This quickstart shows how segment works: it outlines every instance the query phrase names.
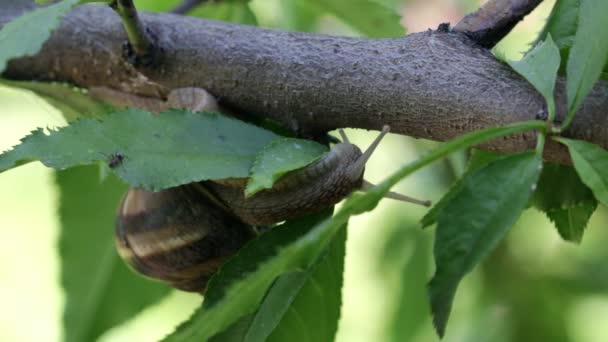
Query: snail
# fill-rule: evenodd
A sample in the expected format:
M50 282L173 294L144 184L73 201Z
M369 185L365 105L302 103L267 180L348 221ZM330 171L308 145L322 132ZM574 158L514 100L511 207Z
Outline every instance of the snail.
M257 227L269 225L318 211L336 204L352 192L371 185L362 179L365 165L379 143L389 130L389 126L384 126L383 130L364 153L349 141L345 134L340 130L343 142L335 145L324 157L308 166L288 173L281 178L269 189L263 190L249 197L243 194L248 179L234 178L193 183L156 192L132 188L124 196L119 207L116 222L116 244L120 255L135 270L151 278L164 281L179 289L204 293L208 280L226 260L257 235ZM425 205L429 203L391 192L387 197Z

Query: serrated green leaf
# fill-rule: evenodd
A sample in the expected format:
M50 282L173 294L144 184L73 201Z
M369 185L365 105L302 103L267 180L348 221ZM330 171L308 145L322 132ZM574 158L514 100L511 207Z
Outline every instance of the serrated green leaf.
M246 196L250 196L264 189L271 188L275 181L288 172L307 166L320 158L327 152L327 148L317 142L299 139L288 138L284 138L270 142L257 156L251 170L250 177L245 192Z
M307 2L322 11L332 14L352 27L369 37L400 37L405 35L405 29L401 26L399 13L377 2L369 0L312 0Z
M590 218L597 206L597 202L595 201L571 207L547 211L546 214L552 222L554 222L560 235L564 240L579 243L582 241L583 234Z
M608 59L608 26L606 26L604 21L608 14L608 1L602 0L581 0L581 3L578 16L578 26L567 64L567 88L568 108L569 116L574 114L599 78L603 68Z
M574 166L582 182L588 186L594 194L596 199L605 205L608 205L608 151L594 144L587 142L573 139L561 138L553 138L568 147Z
M51 33L59 24L63 16L74 6L81 2L80 0L64 0L60 2L46 7L38 8L32 11L26 13L5 25L0 31L0 74L4 71L9 60L19 57L28 56L32 56L39 52L44 42L49 39Z
M422 228L424 228L433 224L437 221L438 216L443 209L461 189L463 184L463 179L470 174L485 166L496 159L503 157L503 155L488 151L475 149L467 165L467 169L463 177L455 182L444 196L434 205L420 221Z
M566 166L553 163L545 163L539 179L537 188L532 198L534 206L540 210L547 211L574 207L595 201L593 194L589 188L583 183L573 167Z
M585 228L591 215L597 206L597 201L592 192L581 180L574 168L552 163L545 163L543 170L540 176L537 188L532 198L534 206L545 213L549 219L553 222L562 238L567 241L580 242Z
M526 54L522 60L509 62L512 68L525 78L543 95L547 104L548 113L551 120L555 117L555 109L554 90L557 77L557 73L560 65L560 57L559 50L553 41L549 33L546 39L538 44L530 51Z
M542 162L541 156L531 152L526 152L497 160L466 177L460 190L439 214L434 249L436 272L429 285L430 298L434 324L440 336L443 336L450 312L453 299L460 280L494 248L521 214L529 199L540 173Z
M121 161L113 169L115 173L132 186L145 188L153 191L205 179L219 179L231 177L247 177L256 155L269 143L279 137L274 134L252 125L215 113L192 113L175 110L156 115L138 109L131 109L110 114L103 122L90 119L80 120L67 127L61 128L47 136L41 128L22 140L21 144L0 156L0 172L29 161L39 160L47 166L58 169L101 161L107 163L118 154L122 156Z
M59 189L61 234L59 245L61 264L61 283L65 291L66 299L63 321L65 332L65 340L70 342L93 341L107 330L133 317L144 308L156 302L170 291L166 285L149 281L128 269L115 251L113 231L116 207L126 187L113 176L102 183L98 182L98 167L89 166L75 168L57 173L56 181Z
M68 121L73 121L79 118L87 117L90 118L102 118L116 109L87 95L86 89L78 88L69 84L59 83L53 83L30 81L17 81L0 79L0 84L12 87L29 90L41 97L62 112L64 118Z
M342 290L347 229L341 229L333 240L322 260L310 270L311 274L284 316L280 323L266 340L264 334L248 335L254 337L246 342L265 341L271 342L292 341L325 341L330 342L334 340L338 325L342 300Z

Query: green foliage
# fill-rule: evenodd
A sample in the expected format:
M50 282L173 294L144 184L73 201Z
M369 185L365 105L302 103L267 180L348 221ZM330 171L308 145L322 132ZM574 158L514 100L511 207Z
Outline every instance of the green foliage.
M537 153L528 152L499 159L471 174L464 179L462 187L439 214L434 247L436 273L429 284L430 298L435 325L440 336L443 336L456 290L461 279L493 249L519 217L533 191L541 169L542 159Z
M605 205L608 205L608 151L596 145L584 141L561 138L554 138L554 139L567 146L575 168L583 183L589 187L598 201Z
M73 7L83 1L77 0L64 0L55 4L49 6L36 9L23 15L3 26L0 32L0 74L4 71L9 60L17 57L30 56L34 55L40 51L42 45L50 36L52 32L59 24L63 15Z
M603 21L608 14L608 2L604 0L581 0L581 5L579 9L579 20L573 44L570 53L567 66L567 87L568 109L569 114L564 124L567 126L574 114L599 78L608 59L608 28Z
M321 11L329 13L335 16L365 35L371 37L399 37L405 35L405 31L400 22L400 16L393 10L377 2L369 0L307 0L309 6L317 8Z
M245 191L246 196L250 196L261 190L271 188L275 181L288 172L296 169L304 167L321 158L327 150L324 146L312 141L290 138L284 138L275 140L267 145L258 155L251 169L251 175Z
M0 79L0 84L13 87L29 90L41 97L61 112L67 121L73 121L82 117L96 118L100 119L116 109L87 95L87 90L69 85L70 84L39 82L16 81Z
M512 68L529 81L543 96L546 99L550 122L555 116L555 110L554 91L557 74L560 64L560 57L558 48L553 41L549 33L546 39L529 51L521 61L509 62Z
M224 1L216 3L210 2L194 9L188 14L197 17L223 21L243 24L252 25L257 25L257 18L249 6L248 1Z
M272 342L278 342L290 340L329 341L333 341L337 330L340 316L346 239L346 229L341 229L338 233L329 247L328 253L321 257L321 261L309 270L310 276L306 278L306 282L297 295L280 322L266 341ZM257 334L249 333L247 341L265 341L263 334ZM255 331L266 324L261 319ZM267 308L267 313L276 312L274 308ZM259 311L256 317L262 317Z
M565 66L568 59L569 52L575 37L576 31L578 25L580 0L558 0L555 4L553 9L543 31L540 35L540 39L545 40L549 34L554 40L560 51L561 59L561 71L565 71Z
M69 342L93 341L107 330L128 320L149 305L154 303L169 292L169 287L142 278L128 269L115 250L113 233L114 213L120 198L126 187L114 177L110 177L103 182L98 181L99 168L92 166L75 168L57 173L56 181L58 186L61 205L59 211L61 227L61 235L59 246L61 261L61 283L66 293L66 303L63 320L65 331L65 340Z
M311 230L311 226L323 219L327 215L317 215L309 218L285 224L272 230L246 246L233 258L223 266L221 270L211 279L206 297L202 307L196 312L189 321L183 324L171 335L167 337L164 341L182 341L205 340L225 329L241 317L254 312L261 302L267 290L277 277L284 273L307 270L316 263L321 254L332 240L336 232L344 226L340 224L329 224L325 221Z
M200 180L248 176L258 153L262 154L251 173L254 179L252 188L258 190L270 186L278 176L315 160L323 153L323 147L317 143L296 139L287 139L284 147L281 143L273 145L264 153L265 146L280 138L273 133L249 124L215 113L193 113L174 110L157 115L142 110L130 109L107 116L104 121L84 119L46 135L42 128L35 131L12 150L0 155L0 172L33 160L39 160L47 166L58 169L104 161L124 180L131 185L152 190L159 190ZM291 164L278 162L273 150L278 149L285 151L290 145L297 149L290 157Z
M449 190L425 215L420 221L423 228L435 223L439 214L443 208L451 202L455 195L461 191L463 185L463 181L472 173L484 167L488 164L501 156L498 154L481 150L474 150L472 155L468 163L467 170L463 176L463 177L456 181Z
M534 206L545 213L554 223L560 234L565 240L575 242L580 242L584 231L591 215L595 210L597 206L597 202L589 188L583 183L573 168L551 163L548 163L544 165L533 199Z

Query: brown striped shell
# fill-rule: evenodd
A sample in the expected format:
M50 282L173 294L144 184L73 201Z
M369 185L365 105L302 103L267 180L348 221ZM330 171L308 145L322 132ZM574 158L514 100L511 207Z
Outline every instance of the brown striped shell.
M124 196L119 208L116 223L116 246L121 257L135 270L151 278L164 281L177 288L185 291L204 292L209 279L226 260L256 235L252 228L242 223L222 208L210 202L206 196L198 190L196 185L185 185L157 192L153 192L132 188Z

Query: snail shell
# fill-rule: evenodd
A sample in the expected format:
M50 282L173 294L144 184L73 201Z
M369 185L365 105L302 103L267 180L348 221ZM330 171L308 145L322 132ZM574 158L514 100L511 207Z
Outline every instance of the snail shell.
M177 288L186 291L204 292L209 279L223 263L247 242L256 236L255 231L249 226L241 222L228 212L210 202L206 195L198 190L196 183L177 187L158 192L153 192L132 188L124 196L118 210L115 239L119 254L133 269L151 278L164 281Z

